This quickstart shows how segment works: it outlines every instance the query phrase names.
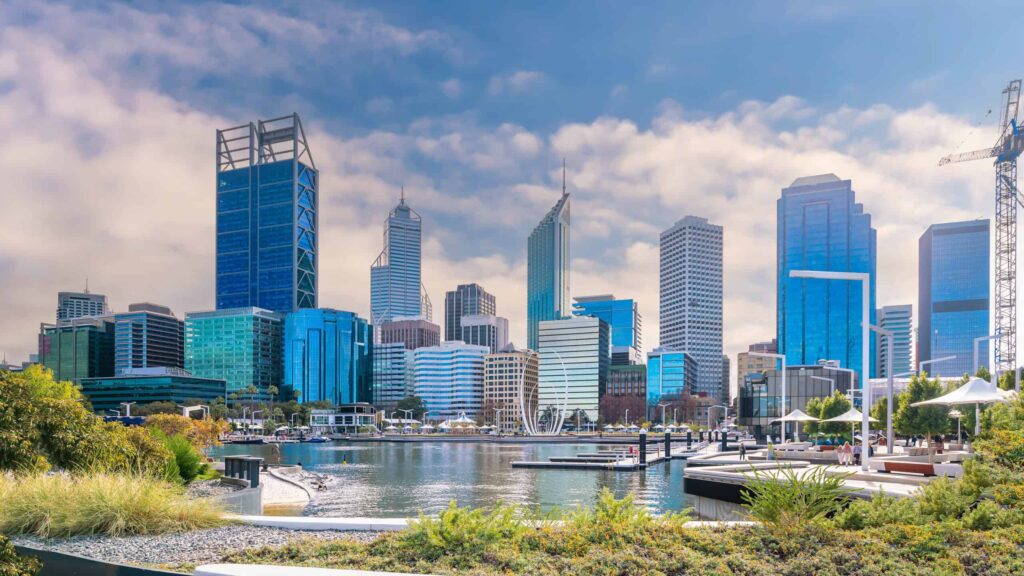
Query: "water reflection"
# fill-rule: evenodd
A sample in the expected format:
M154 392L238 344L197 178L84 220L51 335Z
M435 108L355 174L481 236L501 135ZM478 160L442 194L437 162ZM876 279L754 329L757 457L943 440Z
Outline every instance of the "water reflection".
M459 443L355 443L334 442L325 444L229 445L215 449L213 456L248 454L265 458L271 464L302 464L308 470L338 476L337 488L320 496L306 512L314 515L403 517L440 512L453 498L459 505L488 506L500 501L540 507L544 510L592 505L601 489L607 487L619 498L632 491L637 501L655 512L677 511L691 505L683 491L683 461L656 464L644 472L618 472L595 470L559 470L513 469L510 462L517 460L545 460L551 456L563 456L596 449L593 445L522 445Z

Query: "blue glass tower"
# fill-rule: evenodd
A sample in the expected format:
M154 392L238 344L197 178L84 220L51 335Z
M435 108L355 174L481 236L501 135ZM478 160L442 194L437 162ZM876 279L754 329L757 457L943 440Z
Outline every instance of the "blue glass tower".
M647 413L649 418L655 419L657 406L662 403L668 404L670 413L674 405L680 405L684 395L695 395L697 380L697 363L690 354L662 347L648 353L647 372Z
M641 331L641 319L636 301L629 299L616 300L614 295L602 295L598 296L576 297L572 313L577 316L588 316L597 317L605 321L610 326L612 351L611 353L612 365L624 365L640 363L640 352L642 348Z
M990 335L990 220L968 221L936 224L929 227L919 240L919 313L918 362L953 355L957 358L927 367L928 372L950 376L973 373L973 339ZM979 342L979 364L989 366L990 341Z
M327 309L305 309L287 315L284 324L284 386L297 393L300 402L327 401L337 404L371 402L372 354L372 331L367 321L350 312Z
M854 369L863 380L861 319L862 313L862 287L857 282L815 279L790 278L790 270L866 272L871 275L870 285L869 322L875 323L876 231L871 225L871 218L856 201L851 181L829 174L799 178L784 190L777 204L778 263L777 328L779 348L790 365L814 365L820 360L837 360L842 367ZM873 338L869 344L870 362L874 365ZM868 375L875 373L874 366L868 366Z
M298 115L287 116L217 131L217 203L216 282L216 309L257 307L281 313L317 306L318 236L318 173L313 162Z
M394 319L424 316L430 321L429 311L425 310L426 298L422 288L421 264L422 258L422 218L405 203L404 189L400 202L389 214L384 231L384 248L371 267L371 322L377 326Z
M571 316L569 276L570 250L570 201L563 181L563 195L532 232L528 240L527 339L529 349L538 350L539 342L539 322L564 319Z

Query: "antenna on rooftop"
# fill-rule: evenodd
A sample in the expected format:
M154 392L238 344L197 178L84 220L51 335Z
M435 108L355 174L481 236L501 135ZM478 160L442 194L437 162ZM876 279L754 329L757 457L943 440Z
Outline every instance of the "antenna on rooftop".
M563 156L563 185L562 190L564 196L566 193L566 166L565 159Z

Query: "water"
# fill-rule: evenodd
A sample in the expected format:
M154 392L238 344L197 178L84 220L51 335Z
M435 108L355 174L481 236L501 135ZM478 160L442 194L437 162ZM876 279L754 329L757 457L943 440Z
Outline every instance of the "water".
M302 464L306 470L338 476L335 488L320 495L315 504L306 510L308 514L330 516L406 517L440 512L453 498L461 506L482 507L500 502L539 506L544 510L593 505L602 488L609 488L618 498L633 492L636 502L655 512L677 511L690 506L690 497L683 493L684 460L655 464L645 471L621 472L594 470L512 469L511 462L518 460L546 460L551 456L568 456L580 451L596 451L598 446L590 444L510 444L446 442L372 443L331 442L322 444L226 445L213 450L213 457L247 454L264 458L268 464Z

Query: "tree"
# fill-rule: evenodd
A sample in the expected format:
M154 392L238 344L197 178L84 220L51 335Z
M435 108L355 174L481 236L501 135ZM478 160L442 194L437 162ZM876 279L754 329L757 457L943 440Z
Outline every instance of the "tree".
M835 391L832 396L826 397L821 403L820 412L816 416L823 420L829 419L843 414L849 410L852 406L849 399L839 391ZM821 423L820 427L822 432L833 434L838 434L845 433L848 428L848 424L835 422L830 423Z
M888 416L888 396L883 396L874 403L871 410L870 416L878 421L879 423L886 424ZM894 396L894 406L899 406L899 396L898 394Z
M894 416L894 428L902 435L909 435L922 434L928 435L947 432L949 426L948 407L944 406L912 406L914 403L935 398L943 394L943 387L938 378L931 380L927 379L927 373L923 372L919 375L913 376L906 390L900 395L898 408Z
M158 401L139 406L135 406L132 411L135 416L148 416L156 414L179 414L180 410L175 402L169 401Z
M426 407L422 398L414 395L412 396L408 396L399 401L396 406L396 411L409 410L413 419L422 420L426 412Z
M808 415L820 418L822 403L822 398L814 397L809 400L805 406L804 410ZM806 432L809 434L815 434L820 431L822 425L815 421L806 422Z

